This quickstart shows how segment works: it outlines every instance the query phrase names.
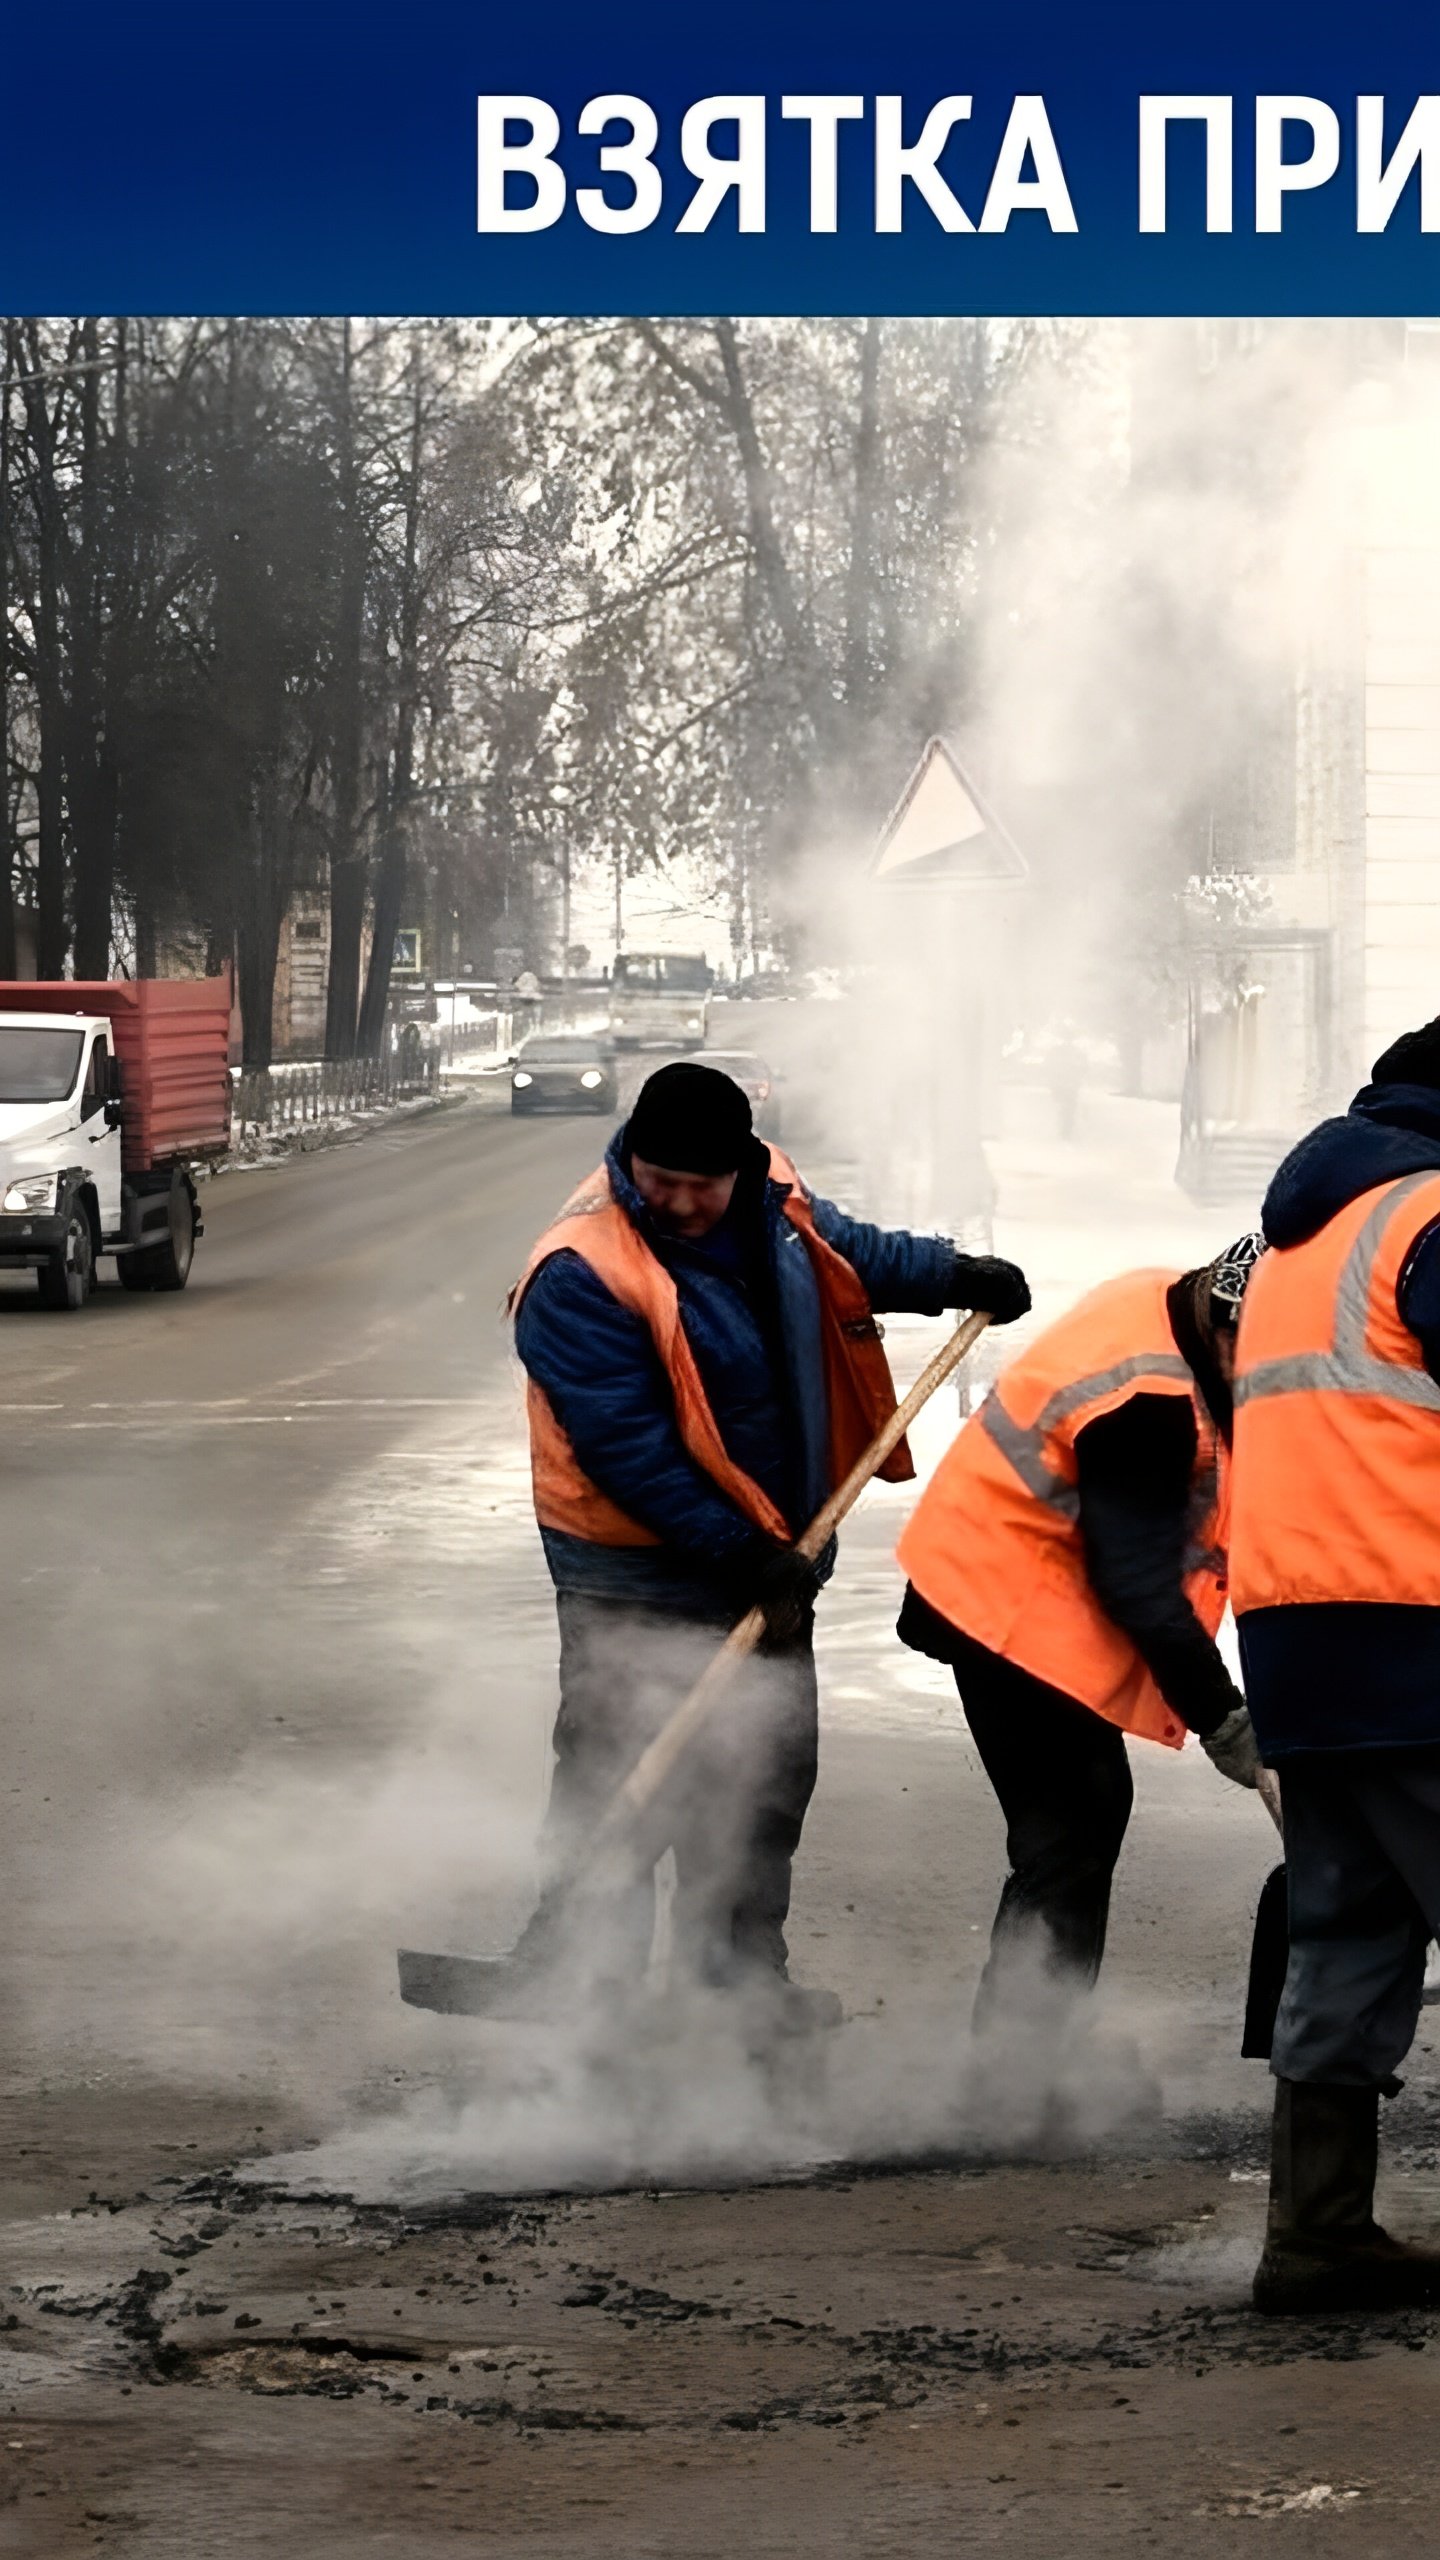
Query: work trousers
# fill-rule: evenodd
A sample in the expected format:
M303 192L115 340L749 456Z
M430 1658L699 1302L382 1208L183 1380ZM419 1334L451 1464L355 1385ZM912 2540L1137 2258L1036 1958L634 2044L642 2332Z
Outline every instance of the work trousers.
M968 1642L953 1667L967 1723L1005 1818L1010 1871L1001 1894L975 2007L977 2027L1019 2007L1034 2007L1043 1982L1070 1996L1094 1984L1104 1951L1112 1879L1128 1823L1134 1792L1123 1733L1117 1727L1001 1657Z
M678 1958L705 1981L729 1984L755 1968L785 1972L792 1864L817 1775L818 1711L811 1619L794 1642L749 1658L658 1800L639 1840L632 1881L616 1902L609 1959L620 1974L641 1974L650 1956L655 1916L654 1865L669 1847L676 1861L675 1948ZM724 1641L728 1621L703 1622L619 1600L558 1591L561 1702L554 1733L555 1766L541 1850L548 1876L562 1876L614 1791Z
M1285 1755L1278 1763L1283 1804L1290 1954L1272 2048L1272 2071L1282 2079L1368 2087L1386 2085L1412 2044L1420 2009L1427 1944L1440 1930L1440 1746Z

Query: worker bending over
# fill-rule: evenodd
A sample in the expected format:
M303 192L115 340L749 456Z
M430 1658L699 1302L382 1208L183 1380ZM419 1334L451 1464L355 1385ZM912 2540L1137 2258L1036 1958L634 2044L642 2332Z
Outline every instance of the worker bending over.
M1260 1241L1248 1235L1202 1271L1139 1270L1105 1282L1026 1344L952 1445L918 1503L898 1548L909 1582L897 1630L908 1645L952 1665L967 1721L1006 1820L1009 1866L975 2009L977 2026L1063 2003L1094 1983L1103 1957L1112 1878L1133 1804L1126 1735L1179 1747L1192 1730L1224 1776L1254 1787L1259 1763L1247 1711L1214 1643L1226 1598L1225 1530L1235 1324Z
M1394 1042L1345 1113L1310 1132L1277 1171L1263 1206L1267 1250L1244 1313L1237 1371L1234 1605L1259 1742L1279 1773L1284 1814L1291 1954L1271 2050L1276 2092L1268 2237L1254 2284L1257 2307L1273 2313L1440 2302L1440 2254L1394 2243L1374 2221L1379 2095L1392 2090L1417 2026L1427 1941L1440 1931L1440 1019Z
M654 1930L653 1863L669 1844L676 1854L678 1946L702 1980L723 1987L756 1986L793 2020L836 2014L839 2004L788 1985L785 1929L794 1856L817 1773L817 1702L812 1646L814 1601L834 1556L808 1563L793 1543L896 1405L874 1312L982 1308L1003 1322L1029 1307L1023 1275L1010 1263L962 1255L945 1239L878 1230L809 1193L785 1157L753 1137L748 1099L729 1077L695 1062L653 1073L605 1158L537 1243L515 1297L517 1349L527 1371L535 1502L559 1609L561 1698L544 1854L558 1879L607 1800L732 1626L757 1603L767 1609L768 1639L665 1803L615 1930L614 1970L643 1971ZM914 1473L903 1444L882 1472L893 1478Z

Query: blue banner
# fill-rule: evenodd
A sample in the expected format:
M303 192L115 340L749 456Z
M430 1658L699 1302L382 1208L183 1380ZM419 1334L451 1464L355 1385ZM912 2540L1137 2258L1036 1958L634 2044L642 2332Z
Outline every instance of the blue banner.
M1440 264L1440 46L1433 12L1407 9L1075 7L609 7L283 7L270 0L225 13L162 4L30 13L7 29L5 186L0 211L7 309L508 312L1425 313Z

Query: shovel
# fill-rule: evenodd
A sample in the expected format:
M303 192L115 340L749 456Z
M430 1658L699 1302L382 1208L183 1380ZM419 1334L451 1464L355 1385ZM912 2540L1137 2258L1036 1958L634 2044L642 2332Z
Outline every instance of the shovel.
M398 1952L400 1997L410 2005L453 2014L500 2017L532 2015L543 2002L543 1977L563 1945L577 1943L572 1933L577 1907L626 1873L647 1813L714 1713L741 1664L758 1646L766 1630L765 1612L757 1606L737 1623L704 1673L647 1746L603 1812L575 1868L546 1897L515 1948L502 1957L487 1960L405 1950ZM934 1392L953 1373L991 1319L978 1310L965 1317L798 1540L797 1552L813 1563Z
M1277 2015L1288 1967L1289 1945L1286 1872L1283 1862L1269 1872L1262 1887L1254 1923L1241 2047L1242 2058L1270 2059ZM1259 1787L1261 1799L1284 1840L1278 1789L1270 1776L1270 1784Z

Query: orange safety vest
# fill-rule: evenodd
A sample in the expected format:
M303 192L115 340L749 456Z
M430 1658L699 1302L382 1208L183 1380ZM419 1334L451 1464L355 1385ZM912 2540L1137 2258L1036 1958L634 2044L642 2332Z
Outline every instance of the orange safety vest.
M1237 1612L1286 1604L1367 1602L1440 1606L1440 1388L1425 1369L1419 1342L1398 1316L1395 1290L1409 1250L1421 1231L1440 1215L1440 1173L1418 1172L1373 1188L1355 1199L1306 1242L1266 1252L1251 1278L1240 1323L1236 1376L1234 1602Z
M617 1301L645 1320L670 1383L680 1435L691 1457L758 1529L787 1544L791 1528L761 1487L729 1458L680 1319L677 1286L614 1196L603 1164L582 1183L538 1241L510 1300L513 1314L542 1262L561 1249L580 1253ZM769 1179L789 1186L783 1212L804 1241L817 1282L829 1416L832 1482L838 1484L896 1408L895 1389L867 1294L853 1267L820 1236L808 1194L790 1161L773 1145L769 1150ZM585 1474L544 1390L531 1378L527 1388L535 1507L541 1525L608 1546L655 1546L663 1541L616 1505ZM904 1440L879 1472L890 1481L907 1481L915 1471Z
M962 1430L928 1484L900 1541L898 1559L920 1595L943 1617L974 1640L1129 1732L1179 1748L1187 1730L1169 1708L1129 1636L1104 1612L1089 1583L1080 1528L1076 1442L1085 1426L1140 1394L1189 1397L1198 1427L1183 1586L1207 1633L1216 1634L1225 1607L1226 1452L1170 1328L1165 1296L1177 1273L1142 1269L1102 1284L1024 1347Z

